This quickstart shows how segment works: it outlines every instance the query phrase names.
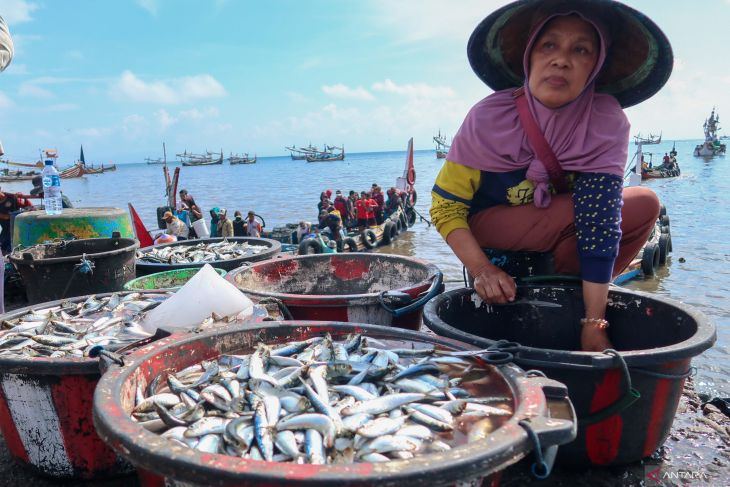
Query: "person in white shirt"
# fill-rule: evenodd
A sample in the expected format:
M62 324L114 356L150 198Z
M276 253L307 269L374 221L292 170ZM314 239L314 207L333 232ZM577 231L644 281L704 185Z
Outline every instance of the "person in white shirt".
M189 235L189 230L185 223L183 222L169 211L168 211L163 214L163 219L166 223L166 234L176 236L178 240L183 239L187 239Z

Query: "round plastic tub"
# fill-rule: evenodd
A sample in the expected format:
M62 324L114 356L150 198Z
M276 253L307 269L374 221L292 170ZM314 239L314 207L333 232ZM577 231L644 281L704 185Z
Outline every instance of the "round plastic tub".
M40 303L68 297L121 290L125 282L135 277L135 252L139 245L138 241L130 238L121 238L116 234L110 238L99 238L58 241L17 250L9 256L9 260L15 265L22 277L30 303Z
M281 248L281 243L275 240L262 238L244 237L231 237L224 240L231 242L246 242L251 245L264 246L268 248L260 253L233 259L208 262L213 267L229 271L249 262L255 262L270 259L280 252ZM142 276L165 271L190 268L198 268L202 267L207 263L190 263L172 264L148 262L137 259L137 276ZM205 239L199 239L187 240L144 248L139 251L144 254L154 248L158 249L167 247L178 246L193 246L202 243L215 243L223 241L223 238L209 238Z
M151 290L162 290L175 291L179 289L201 269L199 268L187 268L183 269L177 269L148 275L136 278L124 284L124 290L128 291ZM226 270L216 268L215 271L222 277L226 275Z
M96 390L94 401L94 422L101 437L116 451L138 467L143 485L208 485L231 486L276 485L322 486L327 485L372 486L451 485L461 481L477 481L489 477L521 459L531 451L533 443L518 422L528 418L543 447L548 448L571 440L575 433L574 414L563 385L540 376L528 375L513 365L501 365L495 371L512 394L514 409L512 417L483 441L464 444L446 452L380 464L322 465L265 462L202 452L177 445L158 435L146 430L130 418L137 386L145 388L149 382L160 375L164 381L167 375L204 360L210 360L227 353L240 353L253 348L259 343L271 344L303 339L328 333L337 339L352 333L361 333L371 337L402 342L407 346L437 345L457 350L469 347L456 341L408 330L350 323L287 321L261 324L254 327L235 324L217 332L165 338L136 350L125 358L125 366L110 364Z
M545 284L519 284L516 301L508 305L487 305L476 299L473 289L459 289L445 293L428 303L424 313L425 325L438 334L481 347L493 346L497 340L508 340L522 345L514 349L515 363L521 367L539 369L549 377L566 384L579 419L578 439L562 448L558 460L565 464L581 468L597 465L620 465L637 461L652 454L665 440L669 434L686 378L690 373L691 359L711 347L716 339L715 328L702 313L687 305L657 296L613 287L610 291L606 318L609 322L608 335L619 356L580 351L580 320L584 315L581 286L574 284Z
M226 278L253 300L269 297L280 299L288 308L296 320L325 320L366 323L385 326L393 326L417 330L421 324L423 306L429 299L443 291L442 274L436 266L421 260L402 256L376 253L349 253L345 254L325 254L287 257L258 263L229 272Z
M93 392L100 377L99 360L88 358L14 358L0 357L0 429L11 456L20 463L43 475L61 479L97 479L133 472L132 468L101 441L94 430L92 418ZM0 320L10 320L34 310L40 310L59 305L61 300L16 310L1 316ZM80 302L87 300L85 296L63 301Z

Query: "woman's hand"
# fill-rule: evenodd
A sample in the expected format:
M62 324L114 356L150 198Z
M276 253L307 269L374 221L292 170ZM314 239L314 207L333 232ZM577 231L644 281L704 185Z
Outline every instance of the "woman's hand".
M475 277L473 286L478 295L489 304L503 304L513 301L516 295L516 284L514 279L497 266L491 264L487 264L479 271Z
M605 329L601 329L597 327L589 325L585 325L582 327L581 338L581 347L582 351L595 352L601 352L607 349L613 348Z

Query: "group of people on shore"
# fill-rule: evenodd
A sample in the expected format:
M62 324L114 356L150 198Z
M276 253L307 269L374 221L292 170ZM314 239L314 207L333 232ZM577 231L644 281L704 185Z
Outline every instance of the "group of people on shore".
M175 212L169 210L164 213L162 217L166 224L165 238L180 240L203 237L197 233L194 223L203 219L203 213L188 190L184 189L179 192L180 200ZM228 211L224 208L215 207L210 210L209 238L224 237L260 237L263 229L261 224L256 218L256 213L251 209L244 220L241 211L235 210L232 220L228 215Z
M392 187L384 194L381 187L377 183L373 183L369 191L362 191L358 194L355 190L350 190L346 198L341 190L336 190L333 198L332 190L328 189L320 193L320 200L317 205L318 213L318 225L320 230L328 229L338 248L340 247L347 231L356 228L361 232L369 227L381 224L403 204L402 194L397 188ZM311 223L302 221L299 226L298 232L300 241L311 233Z
M345 197L341 190L336 190L334 199L332 196L332 191L328 189L320 193L320 200L317 205L320 228L332 226L330 222L334 220L333 215L340 218L340 225L348 229L357 227L360 231L368 227L381 224L403 204L402 194L397 188L392 187L384 194L381 187L377 183L373 183L369 191L362 191L358 194L355 190L349 191L349 195Z

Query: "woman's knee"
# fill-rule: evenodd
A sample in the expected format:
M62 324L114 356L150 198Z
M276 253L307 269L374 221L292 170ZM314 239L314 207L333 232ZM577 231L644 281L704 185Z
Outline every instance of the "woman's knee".
M652 222L658 218L661 204L657 195L650 189L643 187L632 187L624 189L624 211L633 215L640 214L644 216L641 220Z

